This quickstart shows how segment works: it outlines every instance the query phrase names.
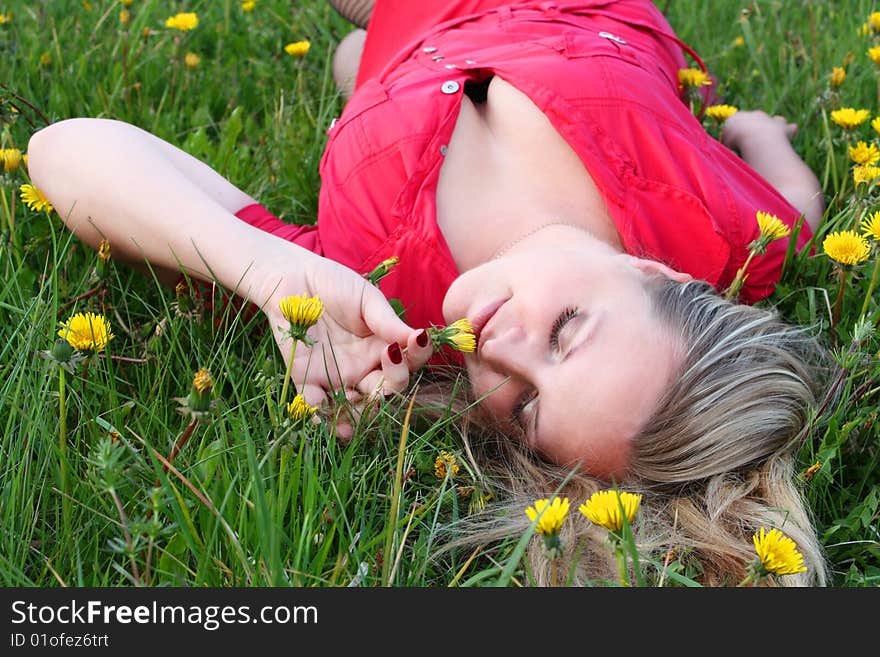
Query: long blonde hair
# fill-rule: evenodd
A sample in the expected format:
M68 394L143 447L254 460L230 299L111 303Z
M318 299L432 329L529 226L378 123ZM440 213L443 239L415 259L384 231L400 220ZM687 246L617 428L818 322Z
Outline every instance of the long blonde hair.
M775 310L727 301L704 281L679 282L653 275L646 282L653 310L680 349L680 367L647 424L635 438L630 472L618 486L643 495L640 513L633 529L639 550L659 560L672 552L699 572L698 581L707 586L734 585L745 577L748 563L756 558L751 536L761 527L777 527L796 542L808 571L767 581L771 584L794 586L826 585L827 567L795 469L798 451L809 431L831 375L831 359L810 330L783 322ZM448 545L500 539L523 533L530 523L523 510L536 499L557 493L570 498L573 509L595 491L609 487L609 482L546 463L522 448L519 441L498 434L478 411L469 413L467 422L477 430L463 430L467 454L473 454L474 466L497 493L500 502L456 525L457 536ZM616 565L605 541L605 532L574 512L560 534L567 549L562 569L573 574L572 585L616 578ZM539 540L533 541L528 552L530 570L537 585L549 584L551 568ZM577 564L571 564L576 545L583 544Z

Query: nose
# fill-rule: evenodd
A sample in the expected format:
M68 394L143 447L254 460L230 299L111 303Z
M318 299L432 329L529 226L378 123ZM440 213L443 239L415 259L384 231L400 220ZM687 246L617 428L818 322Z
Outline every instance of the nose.
M485 366L492 369L500 374L527 381L533 378L538 364L534 345L530 342L524 329L520 326L512 326L480 340L479 357Z

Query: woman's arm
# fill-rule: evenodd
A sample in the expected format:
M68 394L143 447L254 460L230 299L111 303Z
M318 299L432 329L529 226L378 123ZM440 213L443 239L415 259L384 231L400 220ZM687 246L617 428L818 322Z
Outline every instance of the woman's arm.
M790 140L796 131L796 125L788 122L782 117L773 117L762 111L745 111L739 110L724 122L721 138L722 143L739 152L742 158L774 187L795 207L802 212L811 229L815 232L824 214L825 205L820 183L813 172L793 149Z
M261 271L282 255L306 261L315 254L248 226L233 214L254 201L206 165L168 143L132 125L117 121L94 119L72 119L56 123L34 134L29 143L29 173L35 184L49 197L62 220L79 238L96 249L102 238L109 240L115 258L134 264L148 263L166 279L176 278L182 269L203 280L212 280L212 271L219 283L258 305L265 301Z
M314 347L298 349L292 377L310 404L316 405L327 399L329 391L344 387L353 401L373 392L395 393L407 385L410 371L421 367L431 355L431 343L400 319L380 291L351 269L254 227L237 218L234 212L255 201L200 161L143 130L123 122L94 119L73 119L56 123L34 134L29 143L29 174L36 185L45 193L68 228L94 248L106 237L116 258L136 264L146 262L164 277L178 277L181 268L204 280L213 280L264 310L285 361L289 361L291 341L282 330L287 323L280 314L279 301L288 295L318 295L324 303L324 315L309 335L317 341Z

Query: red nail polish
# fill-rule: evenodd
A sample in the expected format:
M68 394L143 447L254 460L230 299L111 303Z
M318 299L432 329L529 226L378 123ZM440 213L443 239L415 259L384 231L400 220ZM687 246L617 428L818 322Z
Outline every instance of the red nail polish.
M402 361L402 354L399 346L397 343L393 343L388 346L387 350L390 360L395 364L400 364Z
M428 336L426 330L422 329L418 335L417 333L416 340L418 346L423 348L428 345Z

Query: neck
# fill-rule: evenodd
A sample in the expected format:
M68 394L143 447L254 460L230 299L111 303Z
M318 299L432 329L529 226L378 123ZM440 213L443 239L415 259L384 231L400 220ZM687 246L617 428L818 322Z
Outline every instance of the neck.
M496 251L489 260L497 259L534 247L553 247L561 249L575 247L584 248L586 252L606 252L610 254L618 254L626 252L618 243L612 243L596 235L577 222L571 222L558 220L541 223L535 228L509 242Z
M489 259L493 260L502 256L522 242L530 238L539 232L551 227L560 226L566 226L580 230L585 230L569 221L550 221L543 223L514 239L501 246Z

